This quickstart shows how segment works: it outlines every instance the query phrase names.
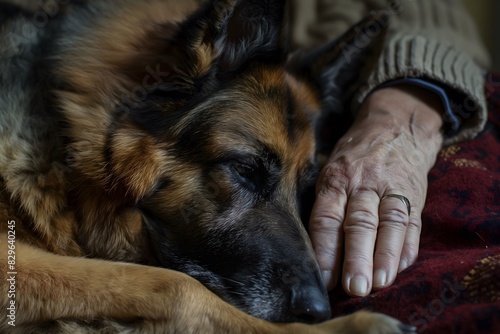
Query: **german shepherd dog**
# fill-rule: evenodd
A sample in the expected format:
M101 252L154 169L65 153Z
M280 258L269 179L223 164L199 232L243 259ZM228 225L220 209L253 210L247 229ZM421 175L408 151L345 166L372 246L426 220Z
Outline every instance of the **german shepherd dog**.
M328 321L331 315L328 297L301 216L303 198L309 196L317 171L317 127L330 111L340 110L346 101L346 87L360 76L366 60L383 40L385 15L373 14L336 41L314 51L289 54L286 50L286 5L284 0L213 0L115 0L111 1L45 2L50 8L31 9L3 2L0 29L0 224L1 333L399 333L409 329L394 319L379 314L362 312ZM357 43L371 36L371 43Z

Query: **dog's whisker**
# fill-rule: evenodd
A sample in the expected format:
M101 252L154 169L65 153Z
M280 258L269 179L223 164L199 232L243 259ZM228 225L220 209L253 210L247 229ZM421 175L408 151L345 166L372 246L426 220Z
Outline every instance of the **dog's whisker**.
M235 283L241 286L245 286L245 284L243 282L237 281L233 279L228 278L223 276L220 276L218 275L219 278L230 282Z
M227 290L226 292L230 294L241 296L245 296L246 294L244 293L231 290Z

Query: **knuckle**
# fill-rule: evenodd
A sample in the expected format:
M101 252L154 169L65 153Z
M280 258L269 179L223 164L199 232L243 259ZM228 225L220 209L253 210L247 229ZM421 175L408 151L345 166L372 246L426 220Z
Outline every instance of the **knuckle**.
M342 218L339 216L334 214L330 214L332 215L316 217L312 219L309 225L309 232L316 233L328 233L337 230L341 227L342 223Z
M343 175L343 170L337 164L333 163L329 163L323 168L322 172L325 178L335 178L339 177Z
M378 227L378 217L374 214L372 212L360 210L352 213L347 216L344 226L344 231L349 232L355 230L361 229L375 232Z
M346 257L344 261L344 271L360 271L355 269L359 268L365 270L371 270L373 263L373 259L365 254L359 254L351 255L346 254Z
M344 194L345 192L345 187L340 183L336 180L329 179L325 179L323 180L322 180L318 187L317 197L318 196L329 196L332 194Z
M343 170L337 166L333 164L329 164L323 168L321 176L318 181L317 188L319 189L318 194L320 196L325 194L338 193L345 193L348 181L346 176Z
M407 243L407 248L406 257L409 263L414 263L416 260L418 256L418 244L416 243L409 243L408 245Z
M418 234L420 234L422 226L421 225L421 221L418 219L417 219L410 217L407 228L410 229L414 230L418 232Z
M408 257L415 258L417 257L419 249L419 240L418 238L414 240L405 240L405 246L404 244L405 253L408 254Z
M395 223L403 225L406 228L409 224L408 213L404 207L404 209L400 207L395 207L383 211L380 216L380 221L382 222Z
M384 261L390 260L388 261L395 264L400 258L401 254L396 249L390 248L385 248L387 249L377 250L376 253L376 257L379 257L385 259Z

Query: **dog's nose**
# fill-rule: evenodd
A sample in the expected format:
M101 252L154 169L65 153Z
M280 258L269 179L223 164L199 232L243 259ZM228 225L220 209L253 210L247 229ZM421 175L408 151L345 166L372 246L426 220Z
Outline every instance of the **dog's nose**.
M305 286L303 285L292 289L290 303L290 312L302 322L311 323L316 323L325 321L331 319L331 310L329 300L327 294L321 290L318 286L310 285Z

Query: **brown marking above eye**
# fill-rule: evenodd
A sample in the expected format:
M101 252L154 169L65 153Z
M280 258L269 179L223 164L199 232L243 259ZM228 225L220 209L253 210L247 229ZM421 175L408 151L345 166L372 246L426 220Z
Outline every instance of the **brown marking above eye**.
M210 133L206 148L211 152L225 152L233 150L248 154L260 154L263 147L267 148L275 154L287 169L282 176L290 184L295 184L300 170L314 158L315 150L315 139L313 127L313 120L318 112L319 104L314 93L310 87L285 73L282 67L255 66L249 70L229 88L217 93L201 108L193 113L191 117L196 119L204 114L213 112L217 113L217 121L210 126ZM287 121L287 117L293 119Z

